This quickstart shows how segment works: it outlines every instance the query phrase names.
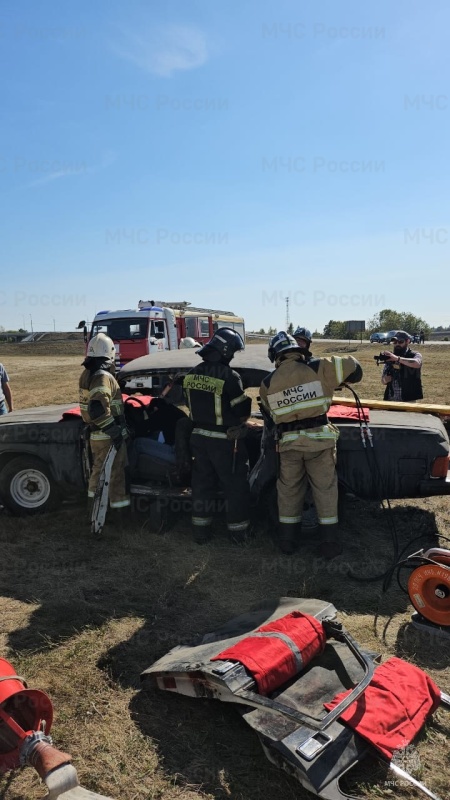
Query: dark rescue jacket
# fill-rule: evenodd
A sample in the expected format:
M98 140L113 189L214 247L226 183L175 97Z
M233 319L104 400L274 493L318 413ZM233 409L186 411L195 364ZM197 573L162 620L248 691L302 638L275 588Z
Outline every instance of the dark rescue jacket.
M197 366L193 368L184 376L183 389L192 420L194 424L194 433L220 438L226 438L226 432L229 427L239 425L241 421L249 417L251 410L251 398L244 393L242 382L239 374L226 365L219 362L203 361Z

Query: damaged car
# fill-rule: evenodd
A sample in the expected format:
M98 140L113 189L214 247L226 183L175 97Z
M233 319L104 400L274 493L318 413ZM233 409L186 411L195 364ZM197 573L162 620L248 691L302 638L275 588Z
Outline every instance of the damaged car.
M345 491L367 500L410 498L450 493L448 476L449 458L449 438L444 424L439 417L428 413L348 407L336 396L328 414L330 420L339 428L340 434L337 447L337 469L339 484ZM86 430L77 406L65 404L17 410L0 418L0 502L14 514L27 515L55 509L64 500L85 494L90 465ZM182 481L176 464L169 464L140 452L137 444L145 435L145 421L154 398L164 396L167 403L177 407L184 403L179 378L200 361L196 350L177 350L146 355L127 363L117 375L124 395L127 424L130 431L130 454L131 458L130 489L132 496L148 497L149 503L158 498L180 498L189 503L190 489L188 478ZM269 491L276 485L277 463L273 433L256 406L248 425L247 441L250 461L250 483L255 505L261 497L275 496ZM262 380L273 367L267 356L267 345L251 345L234 357L232 366L240 375L245 389L259 389Z

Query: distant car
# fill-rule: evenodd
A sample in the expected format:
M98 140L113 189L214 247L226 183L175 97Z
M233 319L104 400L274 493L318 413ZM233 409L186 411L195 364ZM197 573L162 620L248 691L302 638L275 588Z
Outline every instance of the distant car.
M395 336L398 329L397 329L386 332L375 332L370 335L370 343L390 343ZM419 342L419 337L411 334L411 342Z
M394 338L396 334L399 329L397 328L398 329L388 331L387 336L387 342L389 342Z
M341 487L364 499L379 500L381 496L393 499L450 494L450 483L447 478L450 445L446 429L439 417L415 412L388 410L370 410L369 424L373 439L373 449L368 446L357 419L337 417L332 405L328 416L340 431L337 449L337 473ZM83 432L85 427L75 406L54 406L18 410L0 417L0 502L16 515L34 514L59 507L62 500L85 493L89 468L88 448ZM129 384L134 385L136 390L148 395L148 378L152 383L151 396L156 396L172 385L166 395L168 402L181 402L181 386L172 383L175 377L183 374L201 361L194 348L155 353L138 358L125 365L117 376L124 392L129 391ZM264 425L260 414L256 413L247 437L250 465L250 484L255 503L270 501L274 505L277 462L273 431ZM150 506L168 507L170 498L175 498L183 510L190 497L190 486L174 483L172 474L163 475L154 458L141 454L130 478L130 493L136 496L146 496ZM251 345L235 356L231 365L241 376L244 388L259 387L262 379L274 368L267 356L267 345ZM126 411L127 423L132 429L134 415ZM155 503L159 497L165 502Z
M390 340L388 338L388 334L384 332L375 332L370 335L370 343L386 343Z
M398 329L394 330L391 330L386 334L387 338L387 342L389 342L394 338L396 334ZM415 343L415 344L419 343L419 335L417 334L410 334L411 343Z

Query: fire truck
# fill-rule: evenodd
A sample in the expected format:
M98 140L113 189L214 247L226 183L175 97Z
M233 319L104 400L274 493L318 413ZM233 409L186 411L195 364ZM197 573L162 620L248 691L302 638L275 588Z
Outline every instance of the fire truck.
M245 341L245 327L243 318L236 316L234 312L195 307L186 301L178 302L150 301L139 301L137 310L129 309L112 311L106 310L97 312L93 321L88 340L100 332L104 333L112 339L116 348L116 361L120 367L138 357L162 350L173 350L179 348L181 340L188 338L201 345L205 344L219 327L230 327L237 331Z

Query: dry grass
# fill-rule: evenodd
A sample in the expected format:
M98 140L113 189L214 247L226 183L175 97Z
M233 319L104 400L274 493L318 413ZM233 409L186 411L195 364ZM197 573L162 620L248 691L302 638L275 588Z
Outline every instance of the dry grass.
M349 569L368 576L389 566L392 553L386 514L374 503L348 501L344 510L345 555L328 564L316 559L310 547L291 558L280 555L265 531L242 550L229 545L221 521L211 544L200 548L191 541L188 516L177 514L166 534L152 532L144 514L126 532L105 534L103 541L93 540L85 524L82 507L65 505L56 513L26 520L1 515L2 562L0 643L2 653L32 685L49 692L55 706L54 744L71 752L83 786L121 800L198 800L205 798L304 800L311 796L295 781L271 766L264 756L256 736L229 706L159 693L144 695L139 691L139 673L176 644L215 627L268 596L313 596L335 603L342 621L361 644L386 656L400 655L424 668L444 690L450 690L449 646L415 632L408 623L412 609L406 596L394 585L383 596L379 583L356 583L348 579ZM17 354L17 349L0 345L0 358L9 370L17 407L76 400L81 352L66 356L61 353ZM450 508L446 497L392 503L396 527L402 548L412 536L419 536L414 549L449 532ZM449 797L449 755L444 736L449 734L450 721L445 711L439 711L417 744L422 767L419 778L443 798ZM442 379L450 348L425 345L424 391L429 402L448 402L448 387ZM398 785L393 792L384 782L391 778L373 762L351 782L351 793L364 798L416 796ZM0 797L4 800L36 800L46 793L31 769L1 778ZM380 372L373 361L374 347L358 344L355 354L366 368L360 395L381 397ZM325 342L314 349L319 354L330 348Z

